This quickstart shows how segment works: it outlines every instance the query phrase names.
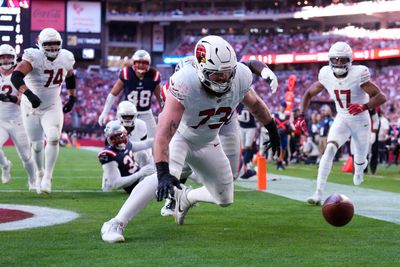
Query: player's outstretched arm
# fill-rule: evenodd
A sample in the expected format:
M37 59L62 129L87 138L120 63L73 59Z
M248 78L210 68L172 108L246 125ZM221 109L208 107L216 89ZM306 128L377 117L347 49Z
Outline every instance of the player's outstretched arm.
M300 112L299 116L295 119L294 124L295 129L306 135L308 135L307 125L306 123L305 116L305 112L309 106L309 105L311 101L312 97L318 94L326 88L318 81L316 82L315 82L308 88L303 96L300 106Z
M170 195L174 196L174 186L181 189L179 180L170 174L168 160L169 162L169 143L176 132L184 112L184 107L175 97L168 93L163 111L160 114L158 118L158 123L153 148L153 154L156 165L158 181L159 181L157 192L157 200L161 201Z
M66 113L70 112L72 109L77 100L76 95L76 81L75 76L72 69L67 72L67 73L65 81L66 81L66 87L68 91L68 94L69 98L67 102L67 103L64 104L63 108L63 112Z
M323 91L326 88L318 81L316 81L307 89L303 96L300 106L300 114L303 114L303 116L305 112L308 108L312 98L313 97Z
M267 65L260 61L256 60L249 60L251 61L241 62L244 64L251 70L251 72L264 79L270 86L272 93L276 93L278 86L278 82L277 77Z
M33 70L32 66L28 61L24 60L17 65L17 66L13 72L11 77L11 81L16 89L20 92L26 95L26 96L31 103L33 108L38 108L41 102L41 101L38 96L33 93L26 85L24 81L24 77Z
M117 98L120 93L122 92L124 84L122 80L120 79L118 79L115 83L111 91L108 95L106 99L104 107L102 112L100 116L99 117L98 122L100 126L104 126L106 124L107 116L114 102Z
M267 150L271 148L274 156L277 152L279 155L280 143L280 137L275 122L272 117L270 111L267 106L264 102L256 93L252 88L245 96L242 102L252 114L268 131L269 137L271 138L267 141L265 145Z
M107 192L111 189L120 189L129 186L134 183L140 179L144 177L152 174L155 172L154 167L152 164L145 165L138 171L128 176L121 176L118 166L117 162L112 161L102 165L103 171L103 183L102 191Z

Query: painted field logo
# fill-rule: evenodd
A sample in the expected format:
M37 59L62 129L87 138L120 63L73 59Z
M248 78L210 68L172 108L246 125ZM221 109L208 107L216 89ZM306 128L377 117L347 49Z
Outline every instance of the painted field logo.
M0 231L7 231L31 228L42 227L66 223L75 219L79 217L79 214L71 211L59 209L35 206L23 205L4 204L0 204Z
M8 222L23 220L34 216L32 213L19 210L8 209L0 208L0 224Z

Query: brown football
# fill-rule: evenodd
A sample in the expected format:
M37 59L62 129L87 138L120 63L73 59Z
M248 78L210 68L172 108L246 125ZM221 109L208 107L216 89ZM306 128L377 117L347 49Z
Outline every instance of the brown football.
M344 195L340 194L331 194L325 201L322 207L322 212L323 216L328 223L334 226L339 227L346 225L350 222L354 214L354 207L352 202L349 198Z

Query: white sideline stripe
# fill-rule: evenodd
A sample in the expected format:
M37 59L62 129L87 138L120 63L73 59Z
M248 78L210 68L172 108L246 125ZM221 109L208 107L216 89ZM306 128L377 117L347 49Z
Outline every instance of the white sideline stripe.
M400 224L400 194L396 193L360 187L332 183L328 182L324 194L326 197L334 193L344 194L351 199L354 205L356 214L363 216L385 221ZM268 174L268 186L265 192L304 202L310 196L315 192L316 184L316 180L312 180L296 177L285 176L283 175ZM255 176L247 180L239 179L236 183L243 187L256 190L257 186L257 179ZM276 181L272 181L272 179L276 179Z
M101 177L97 176L72 176L74 177L68 176L57 176L57 175L52 178L54 179L86 179L97 179L101 180ZM27 179L27 177L25 176L12 176L11 179L11 183L12 181L12 180Z
M53 192L60 193L87 193L85 192L94 193L103 193L103 191L99 189L100 190L52 190L52 194ZM5 192L3 193L12 192L30 192L26 189L27 190L15 189L0 189L0 192ZM33 193L32 191L31 193ZM35 192L34 194L36 194Z
M66 223L75 219L79 217L79 214L71 211L60 209L51 208L36 206L25 205L5 204L0 204L0 208L11 209L16 210L20 210L34 214L34 216L23 220L15 221L4 223L0 223L0 231L7 231L24 229L42 227Z

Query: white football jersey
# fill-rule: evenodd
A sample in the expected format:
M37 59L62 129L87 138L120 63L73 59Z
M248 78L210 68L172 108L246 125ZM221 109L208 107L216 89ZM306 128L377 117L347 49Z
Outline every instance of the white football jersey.
M369 100L369 96L360 86L370 80L370 74L369 70L366 66L360 65L352 65L349 69L346 77L341 79L335 77L332 70L329 66L325 66L320 70L318 79L321 84L326 88L331 98L334 100L337 112L342 115L346 117L355 117L349 113L347 107L352 103L361 104L366 104Z
M145 140L147 137L147 128L145 122L139 119L136 119L135 122L135 127L133 131L129 134L129 138L131 142L137 142Z
M196 68L190 64L185 66L171 77L169 82L170 92L185 108L181 121L177 131L189 141L196 144L202 144L210 142L215 139L222 125L231 117L239 103L251 88L252 78L252 74L248 67L238 62L236 73L232 83L231 90L220 97L213 96L206 92L201 83L196 72Z
M56 59L53 61L48 60L47 58L41 50L33 48L25 49L22 59L29 62L33 68L31 72L26 75L24 80L28 88L38 96L42 102L38 109L44 109L52 105L57 102L61 102L60 94L61 92L61 85L65 78L68 71L73 69L75 61L73 54L69 51L64 49L61 49ZM24 102L28 101L24 95L23 100Z
M14 120L17 118L19 118L21 113L19 105L15 104L16 103L6 102L0 101L0 119L3 120ZM0 74L0 94L11 94L16 96L18 95L18 91L13 85L11 82L11 74L7 76Z

